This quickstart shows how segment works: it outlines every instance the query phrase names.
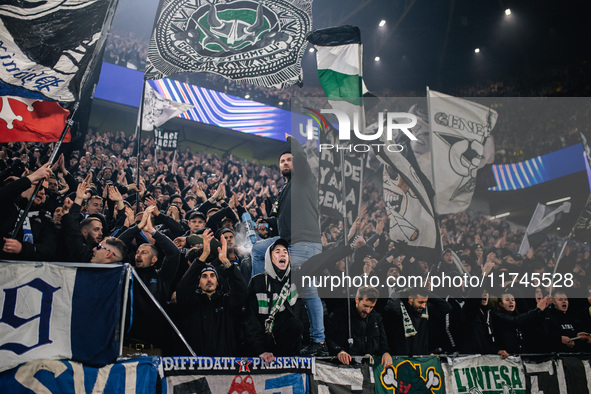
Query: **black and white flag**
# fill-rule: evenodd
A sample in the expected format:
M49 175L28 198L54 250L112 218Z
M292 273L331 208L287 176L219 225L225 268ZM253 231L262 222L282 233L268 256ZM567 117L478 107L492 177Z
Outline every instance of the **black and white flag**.
M539 246L545 239L546 235L555 228L560 219L562 213L569 213L571 205L570 202L565 202L557 207L550 207L546 205L538 203L526 230L525 234L519 249L519 254L525 256L531 247Z
M143 104L142 120L141 129L147 131L151 131L154 127L158 127L162 125L167 121L193 108L193 104L179 102L167 99L151 87L150 85L146 80Z
M149 46L145 79L158 79L182 72L210 72L230 79L267 87L283 88L302 81L301 60L306 48L305 38L311 27L312 0L270 0L266 1L242 0L225 1L219 0L162 0L158 17Z
M176 150L178 141L178 137L179 131L166 131L162 129L156 128L154 131L155 143L156 147L160 150L168 151L172 151Z
M21 1L2 2L0 6L0 89L0 95L11 95L52 100L66 102L79 100L82 88L87 82L96 64L110 27L117 0L52 0L40 1L25 0Z
M431 156L433 171L433 187L436 194L434 203L437 214L444 214L461 212L467 209L470 204L476 185L477 170L483 166L487 156L485 153L488 140L498 118L497 112L483 105L434 91L429 89L428 94L430 112L429 119L432 135Z
M359 198L361 190L362 172L365 155L360 155L354 152L350 152L345 150L342 156L334 150L328 149L321 149L319 155L319 175L318 179L319 183L319 209L321 214L326 215L332 218L343 218L343 187L342 182L343 176L342 171L344 171L345 186L344 184L346 207L346 214L348 226L351 226L357 217L360 203ZM333 128L326 130L320 129L319 138L320 147L329 145L334 146L339 146L338 131ZM344 162L340 163L342 157Z
M578 218L572 231L575 239L582 242L591 242L591 195L590 195L581 213Z

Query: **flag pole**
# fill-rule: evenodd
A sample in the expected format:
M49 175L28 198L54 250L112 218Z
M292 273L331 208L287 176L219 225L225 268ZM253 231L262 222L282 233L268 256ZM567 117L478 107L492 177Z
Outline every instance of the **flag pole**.
M136 209L136 215L140 210L140 164L141 128L143 121L143 113L144 103L145 87L148 81L144 80L142 91L141 101L140 105L138 123L137 121L136 127L135 134L137 154L136 161L136 184L137 188Z
M25 220L39 191L43 185L43 181L39 180L30 199L29 200L24 211L22 211L16 224L9 236L10 239L15 239ZM72 111L69 117L57 143L56 143L52 153L47 163L53 164L60 148L62 143L66 136L68 131L73 124L73 119L76 112L79 106L79 102L76 102Z
M552 276L554 278L555 273L556 274L559 263L563 255L568 242L573 236L573 232L571 229L571 231L565 240L562 247L558 257L555 265L554 268ZM553 287L550 288L550 293L549 295L551 296L553 292Z
M144 283L137 272L134 268L130 266L131 273L137 282L145 292L154 305L160 312L183 343L187 349L193 357L197 357L197 355L169 316Z

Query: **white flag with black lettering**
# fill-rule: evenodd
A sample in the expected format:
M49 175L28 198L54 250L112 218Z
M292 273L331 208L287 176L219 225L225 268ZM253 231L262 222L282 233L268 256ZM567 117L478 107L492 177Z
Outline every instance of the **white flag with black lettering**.
M476 185L477 170L481 167L481 163L485 158L485 146L496 123L498 116L497 112L485 106L438 92L429 90L428 95L430 112L429 119L432 135L431 155L433 162L433 185L436 195L434 203L436 212L440 214L456 213L466 210L470 204Z

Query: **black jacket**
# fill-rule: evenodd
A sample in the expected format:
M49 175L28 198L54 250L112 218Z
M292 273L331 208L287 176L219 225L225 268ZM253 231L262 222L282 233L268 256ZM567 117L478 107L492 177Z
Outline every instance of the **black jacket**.
M187 271L177 286L177 300L180 307L184 309L185 318L181 329L186 339L198 356L236 356L238 351L237 342L237 327L247 296L247 286L239 270L233 264L225 273L230 285L230 291L226 293L216 292L210 297L202 293L198 285L201 272L203 265L195 261Z
M504 350L511 354L520 354L526 351L523 330L538 324L542 324L544 315L542 309L536 308L521 314L511 314L505 311L495 311L493 315L493 328L495 335L497 350Z
M384 315L384 323L387 328L389 346L396 355L426 355L431 353L437 346L434 340L435 330L439 329L441 325L437 324L443 316L452 310L451 306L444 300L429 292L429 296L427 307L429 317L425 318L409 305L406 299L393 298L389 299L386 305ZM416 334L412 336L406 337L404 330L401 306L402 301L412 321Z
M387 339L381 315L373 309L364 320L363 320L355 308L355 304L350 305L351 319L351 332L353 340L353 344L349 346L348 339L349 335L348 328L348 318L346 308L340 308L334 311L329 317L326 330L327 344L329 351L332 355L336 355L343 350L352 356L362 356L368 354L380 356L389 351Z
M277 227L281 238L286 239L291 245L300 241L320 243L321 237L318 221L318 212L317 208L318 196L317 180L310 168L306 154L298 142L292 137L288 137L292 154L292 177L281 189L276 202L273 216L277 216Z
M31 187L31 181L26 177L22 177L0 189L0 231L0 259L19 260L27 260L50 261L55 260L56 256L56 230L50 213L39 207L33 206L28 214L31 231L33 238L33 243L25 242L23 240L24 233L22 228L17 232L16 239L22 244L22 248L21 252L17 254L11 253L6 253L2 251L4 244L3 238L9 236L17 222L20 213L25 207L27 201L20 197L21 193ZM18 202L22 202L22 206L19 206Z
M477 354L496 354L498 350L495 343L495 339L492 324L493 314L489 306L482 306L480 298L467 298L462 311L462 334L459 341L459 349L461 353L468 354L476 353Z
M179 265L180 253L175 244L166 236L158 231L156 231L153 236L155 242L155 246L163 252L164 256L161 265L157 269L155 265L147 268L136 268L137 273L152 294L161 305L165 305L170 300L171 294L172 283L174 279ZM129 246L132 242L141 232L137 226L133 226L118 237L122 242Z

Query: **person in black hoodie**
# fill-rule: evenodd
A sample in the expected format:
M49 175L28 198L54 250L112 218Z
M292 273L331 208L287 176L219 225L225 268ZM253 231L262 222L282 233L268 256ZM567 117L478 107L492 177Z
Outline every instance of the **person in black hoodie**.
M589 333L582 331L580 321L568 312L569 306L568 297L564 291L558 290L553 293L553 304L547 311L544 322L544 327L546 338L546 342L549 347L548 351L557 352L570 352L574 351L581 352L588 352L590 349L589 344L591 340Z
M464 354L496 354L497 350L492 325L492 312L489 303L490 299L488 290L484 289L481 293L481 298L475 297L469 294L462 309L462 327L463 327L459 348L460 352ZM474 289L480 292L480 288Z
M551 302L551 298L543 298L537 304L536 308L521 314L520 315L516 309L515 299L512 293L504 293L498 303L498 309L494 312L493 319L493 329L495 336L498 352L504 359L511 354L520 354L525 351L523 330L535 325L543 322L543 312Z
M37 182L45 182L52 173L48 163L29 175L20 178L5 186L0 189L0 204L3 208L0 213L0 258L12 260L31 260L50 261L56 258L56 233L50 213L43 209L43 204L45 200L45 187L41 187L35 198L31 209L14 239L9 237L27 201L31 197ZM26 199L21 199L21 192Z
M353 343L349 344L348 318L346 308L341 308L334 311L330 316L327 323L327 344L331 355L336 355L341 363L349 365L352 360L351 356L363 356L367 354L381 356L382 365L385 369L392 364L392 358L389 352L387 339L381 315L374 310L380 292L375 287L359 287L356 295L355 302L350 304L351 316L351 332Z
M210 243L213 238L212 232L208 229L203 234L203 253L189 268L177 286L177 303L184 309L185 319L182 331L189 344L199 356L236 356L238 352L237 335L236 328L247 298L247 285L238 268L230 262L227 257L226 240L222 238L222 247L218 249L218 263L224 267L226 277L229 283L229 292L218 291L218 275L215 266L204 263L209 254Z

